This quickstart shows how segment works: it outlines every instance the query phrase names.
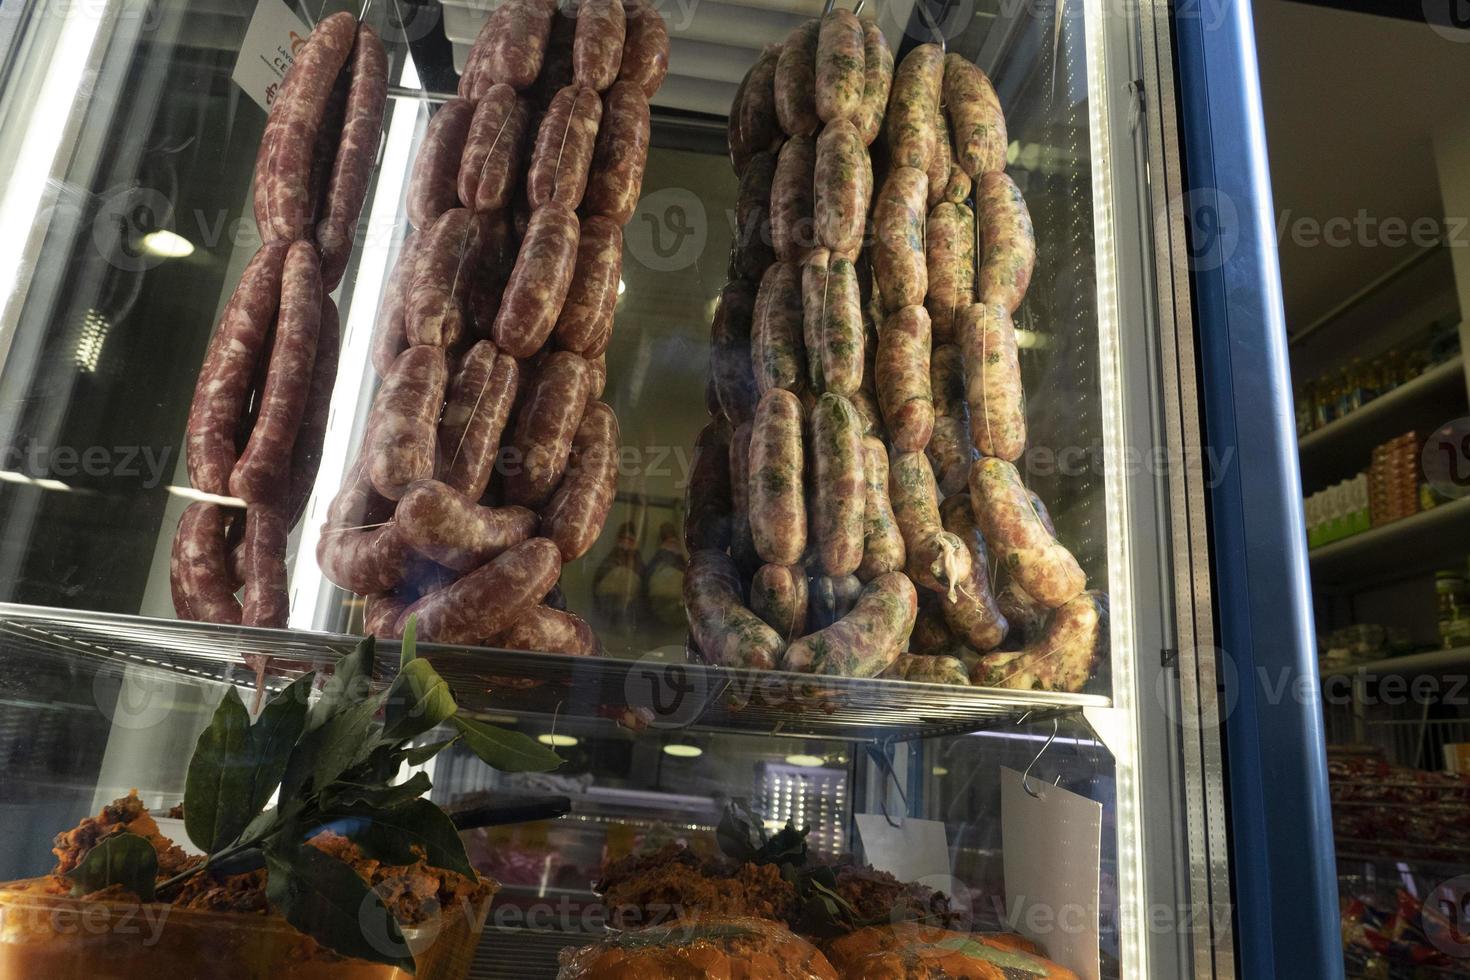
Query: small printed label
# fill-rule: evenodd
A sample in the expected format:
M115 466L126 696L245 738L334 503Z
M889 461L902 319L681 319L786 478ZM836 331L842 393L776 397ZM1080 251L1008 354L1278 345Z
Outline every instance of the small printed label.
M264 109L268 110L279 92L284 76L309 35L310 30L282 0L258 0L247 30L231 79Z

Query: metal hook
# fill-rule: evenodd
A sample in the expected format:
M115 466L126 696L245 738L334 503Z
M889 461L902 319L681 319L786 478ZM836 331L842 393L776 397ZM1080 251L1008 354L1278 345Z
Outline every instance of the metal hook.
M853 9L854 16L859 16L867 0L858 0Z
M827 14L831 13L835 4L835 0L825 0L823 8L823 14L824 18Z
M906 795L891 762L888 758L888 750L895 738L891 737L875 745L865 746L865 750L872 761L882 769L885 777L885 783L891 779L904 807L904 813L906 817L908 807ZM903 825L902 818L896 822L889 813L887 803L887 793L883 792L879 801L882 814L889 826L895 829L901 829Z
M1053 744L1059 732L1059 721L1058 717L1053 717L1053 731L1022 774L1022 786L1024 791L1033 798L1040 799L1042 795L1030 787L1028 780L1032 769L1047 749ZM1060 779L1059 773L1054 785L1058 784Z
M944 34L924 0L920 0L916 5L920 16L943 53L947 53L947 44Z

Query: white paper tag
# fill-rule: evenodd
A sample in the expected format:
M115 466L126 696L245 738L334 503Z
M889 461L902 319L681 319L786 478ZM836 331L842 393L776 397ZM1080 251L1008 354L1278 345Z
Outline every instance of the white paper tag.
M1099 927L1100 856L1102 804L1033 778L1029 784L1041 798L1032 797L1022 786L1022 774L1002 766L1002 828L1007 919L1010 927L1038 944L1047 957L1076 973L1081 980L1098 980L1100 972Z
M883 814L857 814L856 821L866 860L876 869L889 872L904 882L950 877L950 864L945 826L942 822L912 818L894 819L899 826L892 826Z
M299 50L306 42L311 29L281 0L259 0L250 21L231 79L264 109L268 110L278 92L281 82Z

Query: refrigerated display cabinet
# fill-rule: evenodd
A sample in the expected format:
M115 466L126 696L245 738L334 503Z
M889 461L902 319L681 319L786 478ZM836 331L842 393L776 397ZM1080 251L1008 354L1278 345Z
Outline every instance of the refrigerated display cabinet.
M556 745L567 764L545 777L494 773L454 749L435 760L433 800L451 809L551 792L570 799L565 815L465 834L477 866L504 883L471 976L555 976L557 951L602 938L607 922L592 886L604 862L671 839L710 849L726 802L744 799L769 829L806 825L813 854L892 866L938 846L945 872L925 879L967 912L974 927L1021 929L1051 952L1077 937L1040 928L1005 917L1008 875L1058 854L1094 854L1097 893L1075 895L1099 950L1079 976L1304 978L1342 975L1322 745L1310 645L1296 467L1249 7L881 3L871 8L897 56L934 39L983 68L994 82L1009 127L1008 167L1036 224L1037 270L1018 317L1030 447L1020 466L1095 588L1108 594L1108 658L1080 692L824 677L688 662L679 593L656 584L656 569L683 569L679 532L694 443L705 421L710 319L722 286L738 208L723 115L761 50L822 9L808 0L723 0L696 5L657 4L671 35L670 75L652 101L652 140L639 208L628 225L604 398L621 422L617 494L597 544L560 573L564 601L595 628L602 657L423 644L465 711ZM225 689L255 687L244 657L269 656L268 689L349 651L363 628L364 600L330 583L315 559L325 513L361 443L377 380L369 359L373 326L406 234L405 196L428 120L453 94L492 2L368 2L350 10L382 35L388 62L387 107L357 236L337 298L343 337L317 477L289 544L289 630L184 622L170 598L170 547L185 507L215 497L189 485L183 437L197 375L221 312L260 242L252 216L251 175L266 121L261 66L277 55L255 32L307 30L339 5L34 1L7 6L0 114L3 303L0 307L0 659L2 880L46 873L51 837L130 789L165 811L182 797L187 756ZM1002 839L1003 768L1022 773L1022 789L1054 785L1100 804L1100 841ZM378 649L380 681L399 669L393 643Z

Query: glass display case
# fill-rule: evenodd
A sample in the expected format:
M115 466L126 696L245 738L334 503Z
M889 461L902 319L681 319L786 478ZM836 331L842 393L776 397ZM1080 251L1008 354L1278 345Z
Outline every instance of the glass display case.
M1309 748L1283 753L1279 769L1255 764L1267 724L1251 697L1228 713L1220 694L1248 671L1262 598L1229 592L1248 573L1232 565L1215 582L1220 536L1244 521L1262 440L1221 483L1237 438L1202 417L1239 385L1210 346L1252 318L1216 316L1225 281L1268 312L1274 267L1258 282L1238 260L1203 258L1196 246L1203 212L1185 182L1186 150L1205 152L1226 135L1200 136L1201 119L1244 119L1240 151L1257 154L1247 10L1231 10L1217 35L1161 6L879 3L860 12L899 66L925 47L981 68L1002 110L1006 174L1034 229L1034 271L1000 315L1014 351L1022 452L972 451L964 437L957 482L898 434L881 363L875 398L882 419L845 415L873 382L837 391L843 352L796 332L843 406L838 422L873 432L894 473L915 460L939 497L970 493L979 565L997 594L1025 560L998 524L978 516L987 485L969 471L993 454L1013 460L1034 525L1084 574L1093 627L1080 676L1052 672L1061 644L1044 609L1023 639L919 648L936 603L967 601L974 581L940 564L881 575L913 601L876 668L821 668L791 655L820 625L860 614L877 585L816 618L822 594L845 576L795 544L795 561L740 554L730 519L772 528L779 506L806 504L814 552L824 552L827 477L851 480L808 430L807 478L792 496L750 488L744 502L700 494L741 423L768 424L766 396L735 408L753 384L728 281L772 317L763 284L779 199L752 202L752 167L780 188L779 130L769 144L749 135L762 70L777 101L828 95L829 38L810 30L817 74L793 87L781 58L814 18L833 17L811 0L718 0L697 5L583 1L620 24L626 80L639 17L660 17L668 37L667 75L585 86L597 60L569 3L396 0L348 7L99 0L90 6L34 0L7 16L0 64L0 881L46 875L56 834L133 789L156 814L184 798L190 753L229 688L275 693L375 632L377 684L392 684L406 610L419 612L420 652L448 684L462 712L552 746L565 761L554 773L504 773L481 765L461 742L423 766L451 814L492 802L520 815L462 834L475 867L501 884L469 976L558 976L558 952L623 934L607 895L608 869L669 845L735 860L720 830L733 811L753 813L763 833L805 829L808 861L891 873L907 885L941 893L956 932L1018 933L1079 977L1268 976L1237 961L1289 963L1283 935L1292 914L1309 924L1297 936L1315 970L1324 921L1329 950L1334 893L1317 894L1278 919L1266 870L1238 856L1260 848L1267 828L1241 807L1292 808L1297 793L1321 802ZM494 539L519 504L561 559L536 583L487 573L526 542L398 549L402 570L373 588L346 589L333 536L404 533L413 478L395 487L375 467L400 437L380 417L412 351L436 349L439 397L428 406L429 467L415 476L451 480L471 421L444 436L476 349L517 372L481 479L464 504ZM607 281L597 344L569 344L562 334L583 275L582 249L542 268L524 262L545 213L580 217L582 245L605 212L559 197L566 159L586 150L580 180L626 169L638 135L605 136L620 120L617 95L650 106L646 166L621 232L621 264ZM854 191L869 360L884 358L892 316L919 305L928 364L944 339L922 305L868 295L893 247L880 212L906 139L880 96L876 137L856 173L825 171L819 136L817 198ZM993 186L951 161L953 197L921 197L917 261L943 245L921 233L936 203L971 216L969 276L944 318L959 358L966 328L955 308L1006 274L990 267ZM813 611L763 661L733 639L748 625L740 609L711 622L701 601L752 604L756 568L791 569ZM214 429L236 470L209 478L197 455L229 346L222 331L253 327L272 353L242 375L233 416ZM329 215L351 192L355 165L361 218L346 222L345 246L309 221L284 233L298 158L307 214ZM299 448L315 425L310 462L235 479L287 415ZM539 490L501 465L557 417L551 482ZM312 126L289 118L330 42L314 40L349 21ZM1245 167L1213 182L1249 238L1261 175ZM551 38L518 97L503 78L544 13ZM180 598L180 564L215 562L210 588L232 614L211 617L198 593ZM890 666L905 647L927 664L953 653L951 684L908 680ZM801 376L760 390L793 389L799 430L832 404ZM593 413L564 409L599 398L613 418L611 463L598 471ZM604 476L602 504L579 511L583 524L566 530L571 481ZM1235 107L1189 73L1226 63L1244 97ZM853 654L886 628L873 622L825 635L838 654ZM426 173L482 134L484 167L467 183L463 165ZM471 199L497 167L511 175L486 224ZM291 305L297 249L319 270L312 301ZM818 311L796 308L796 324L826 323L828 290L846 288L825 258ZM279 255L263 321L240 293ZM1305 845L1280 888L1312 880L1323 854ZM452 272L433 297L430 240L450 243ZM1289 542L1288 515L1262 510L1253 533ZM189 550L197 520L215 520L212 560ZM505 253L461 276L469 239ZM553 653L534 623L581 624ZM387 511L347 505L355 485L388 497ZM380 132L353 116L381 86ZM313 359L284 361L308 319ZM505 131L520 128L520 159L495 157ZM334 378L319 368L330 357L326 322L340 321ZM407 336L379 362L387 317ZM588 109L560 82L608 91ZM359 21L381 40L381 67L371 62ZM1280 657L1301 640L1290 623L1278 629ZM1276 599L1289 605L1304 593L1290 577ZM1271 849L1298 845L1295 818ZM565 390L544 380L577 361ZM1315 705L1273 704L1299 720Z

